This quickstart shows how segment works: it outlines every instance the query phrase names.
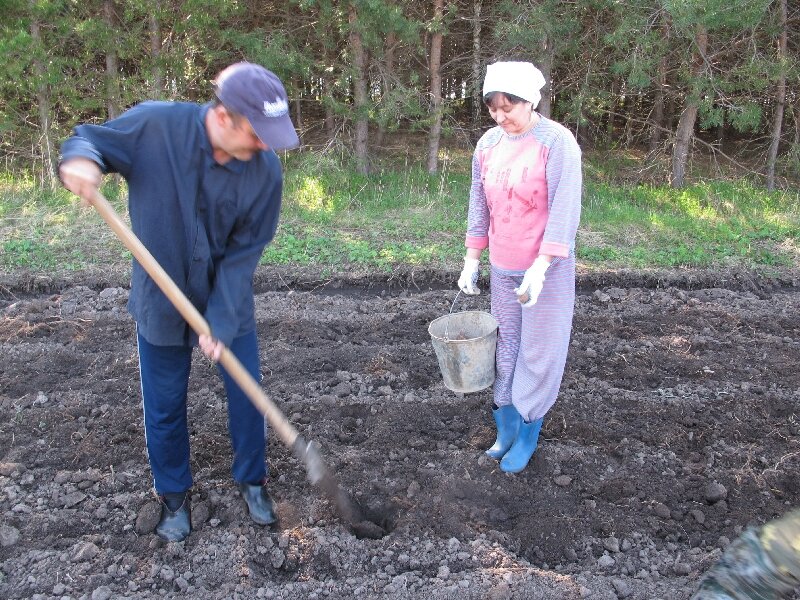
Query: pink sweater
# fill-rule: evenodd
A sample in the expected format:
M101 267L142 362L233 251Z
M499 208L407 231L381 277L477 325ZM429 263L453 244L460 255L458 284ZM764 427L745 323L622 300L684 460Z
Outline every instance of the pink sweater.
M574 247L581 207L582 178L580 148L569 130L552 120L541 117L539 123L530 131L518 136L509 136L498 126L483 134L476 147L473 158L466 248L488 249L491 264L508 271L525 271L540 253L559 257L574 256Z

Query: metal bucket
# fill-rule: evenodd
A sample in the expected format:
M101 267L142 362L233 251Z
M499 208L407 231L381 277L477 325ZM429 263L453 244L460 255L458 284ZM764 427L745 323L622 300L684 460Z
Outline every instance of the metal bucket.
M495 358L498 323L492 315L483 311L465 311L450 314L440 317L431 322L428 329L443 377L445 386L454 392L465 393L480 391L492 385L495 378Z

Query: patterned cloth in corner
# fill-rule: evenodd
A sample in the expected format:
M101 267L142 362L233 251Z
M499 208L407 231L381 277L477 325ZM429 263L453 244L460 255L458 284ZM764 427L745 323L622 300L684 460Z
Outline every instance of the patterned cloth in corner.
M704 576L697 591L691 600L779 600L788 597L800 584L800 510L795 510L758 528L749 528L727 548L722 557Z

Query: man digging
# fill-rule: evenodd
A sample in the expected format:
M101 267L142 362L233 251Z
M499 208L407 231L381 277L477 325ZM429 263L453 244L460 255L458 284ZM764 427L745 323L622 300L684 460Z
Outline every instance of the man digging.
M128 310L135 319L147 450L155 488L162 507L156 534L166 541L183 541L192 530L189 494L192 482L187 414L187 395L193 345L198 345L207 356L217 362L227 346L255 380L260 381L258 345L254 312L253 274L266 245L273 239L278 223L282 191L282 166L274 151L294 148L300 143L288 112L288 99L283 85L273 73L253 63L237 63L223 70L214 82L215 101L202 105L178 102L143 102L103 125L80 125L63 145L59 173L64 186L90 204L99 188L103 173L120 173L128 183L131 229L208 322L213 335L197 337L138 262L134 261ZM277 520L267 487L265 419L221 365L220 369L228 399L228 421L233 453L232 473L254 522L269 526Z

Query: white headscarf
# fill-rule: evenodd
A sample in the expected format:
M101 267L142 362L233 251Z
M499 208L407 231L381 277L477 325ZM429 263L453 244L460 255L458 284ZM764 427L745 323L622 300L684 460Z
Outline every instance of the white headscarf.
M529 62L507 61L509 62L498 62L488 65L483 87L483 95L493 92L500 92L514 95L532 103L534 109L542 99L540 91L546 84L545 78L539 69Z

